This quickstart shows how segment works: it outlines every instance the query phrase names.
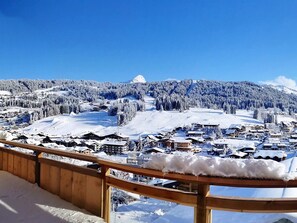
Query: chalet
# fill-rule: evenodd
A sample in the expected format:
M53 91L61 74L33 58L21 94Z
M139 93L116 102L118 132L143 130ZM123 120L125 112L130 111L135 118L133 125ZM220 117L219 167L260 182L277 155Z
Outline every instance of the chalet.
M44 133L42 132L41 132L37 134L37 136L44 137L45 137Z
M84 147L86 147L92 150L96 151L98 150L100 146L100 142L99 142L96 140L84 140L86 141L81 141L81 144L80 145Z
M244 146L240 148L239 147L238 151L243 152L249 154L254 154L256 151L256 147L254 146Z
M174 139L174 149L179 150L183 150L183 151L187 150L191 150L192 149L191 145L192 147L192 144L190 140L182 139Z
M219 128L219 124L203 123L205 124L201 123L192 123L192 129L195 130L207 128L208 129L215 129Z
M226 136L230 138L234 138L238 136L239 132L235 129L227 129L225 133Z
M244 152L238 151L232 151L232 152L226 155L225 157L234 158L246 158L248 155L249 154Z
M186 140L190 140L192 143L193 144L203 144L205 141L205 139L201 137L187 137Z
M239 132L241 132L246 131L246 127L244 125L240 124L231 124L229 127L229 129L233 129Z
M129 137L121 134L113 133L114 134L109 134L101 137L101 140L106 139L114 139L120 141L129 141Z
M189 137L202 137L204 134L204 132L202 131L187 131L186 136Z
M213 124L207 123L209 124L202 124L202 128L213 129L218 129L219 128L219 124Z
M249 140L260 140L264 138L265 137L264 130L250 130L246 135L246 139Z
M19 135L17 138L17 140L27 140L29 138L25 135Z
M83 139L90 140L88 139L97 140L103 140L101 139L103 138L98 135L92 132L88 132L90 133L87 133L81 136L80 138Z
M42 141L42 143L52 143L55 141L51 140L52 139L48 136L46 136Z
M161 148L155 147L152 148L147 148L143 150L144 155L145 154L158 153L164 153L165 151L166 150Z
M214 135L206 134L208 135L204 135L203 137L205 140L206 141L211 142L215 140L216 138L216 136Z
M60 144L65 145L63 146L70 147L81 146L82 144L80 140L76 139L62 139L64 140L60 141Z
M293 125L291 122L287 122L283 121L280 123L280 126L282 130L282 131L287 132L291 132L294 126Z
M297 134L292 134L288 140L288 141L290 145L294 145L297 144Z
M228 143L220 140L221 141L218 141L214 142L214 147L218 148L219 149L227 149L228 147Z
M282 133L270 133L270 138L275 138L280 139L282 137Z
M161 147L168 148L172 148L173 150L174 146L174 140L173 140L169 138L164 138L162 139L161 139L158 141L158 145Z
M75 152L85 154L92 154L93 152L93 150L87 147L75 147L74 150Z
M127 162L127 164L134 165L141 165L148 161L150 157L150 155L141 153L139 152L130 152L132 153L128 153L128 156L126 160Z
M291 138L289 139L288 140L288 141L290 145L294 145L297 144L297 139Z
M156 137L152 135L146 135L148 136L144 137L143 141L143 145L149 147L154 147L158 145L158 143L159 139Z
M251 128L251 130L264 130L265 126L264 128L264 125L253 125Z
M262 148L265 150L271 150L273 146L273 144L271 143L263 143Z
M213 147L207 151L208 154L216 156L222 156L226 155L228 148L228 143L225 142L220 140L221 141L219 141L212 143L213 145Z
M121 141L113 139L106 139L101 141L101 147L100 149L105 152L105 153L110 155L115 154L122 154L128 150L128 141Z
M286 159L287 155L284 151L276 150L259 150L254 154L254 158L257 159L271 159L277 161L281 161Z

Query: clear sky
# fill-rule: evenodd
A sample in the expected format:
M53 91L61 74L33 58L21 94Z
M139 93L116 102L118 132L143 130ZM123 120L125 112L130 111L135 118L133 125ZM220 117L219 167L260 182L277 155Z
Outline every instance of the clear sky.
M256 82L268 80L273 80L278 76L282 75L290 79L297 79L297 0L276 1L272 0L192 0L108 0L104 1L96 0L0 0L0 79L28 78L33 79L79 79L118 82L126 81L141 73L149 81L154 81L170 79L199 79L233 81L247 80Z

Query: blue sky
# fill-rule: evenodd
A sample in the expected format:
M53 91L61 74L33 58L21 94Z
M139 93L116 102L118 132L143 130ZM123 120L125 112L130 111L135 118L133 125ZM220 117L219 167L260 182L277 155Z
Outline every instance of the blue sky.
M33 79L79 79L117 82L126 81L141 73L149 81L165 80L170 78L181 79L199 79L233 81L247 80L256 82L270 80L282 75L289 79L296 79L297 63L297 1L249 0L207 0L203 1L177 0L108 0L104 1L96 0L0 0L0 79L28 78Z

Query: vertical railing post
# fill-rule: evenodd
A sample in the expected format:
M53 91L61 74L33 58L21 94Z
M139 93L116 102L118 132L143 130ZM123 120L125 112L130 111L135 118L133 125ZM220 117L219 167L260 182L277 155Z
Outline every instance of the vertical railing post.
M209 194L209 185L208 185L200 184L202 185L198 185L197 198L197 208L195 208L195 213L194 211L195 217L195 223L211 223L211 210L206 208L206 199Z
M0 151L0 170L4 169L3 168L3 151Z
M40 164L39 159L42 155L42 153L37 151L34 151L35 159L35 182L39 187L40 185Z
M107 186L106 178L110 173L110 169L105 167L106 166L102 166L101 168L101 172L103 177L103 196L102 205L103 209L102 210L103 214L103 218L105 222L109 223L110 222L110 218L111 202L111 188L108 184Z

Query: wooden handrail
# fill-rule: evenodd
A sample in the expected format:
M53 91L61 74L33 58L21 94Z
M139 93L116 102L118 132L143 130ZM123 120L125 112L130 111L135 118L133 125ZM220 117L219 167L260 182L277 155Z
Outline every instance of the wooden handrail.
M130 192L154 198L159 199L165 200L171 202L179 203L184 205L191 206L195 207L197 205L196 202L196 194L167 188L151 186L144 184L137 183L124 180L116 178L110 175L107 179L107 184L114 187Z
M94 156L82 154L77 153L68 151L68 152L56 149L50 149L40 146L33 145L16 142L12 141L8 141L1 139L0 138L0 143L6 144L11 146L18 147L35 151L36 152L44 153L61 156L75 159L92 162L96 163L97 162L97 158Z
M115 187L127 191L142 195L156 198L194 207L195 209L195 223L211 223L211 209L239 212L251 212L274 213L297 212L297 198L251 198L227 197L211 195L209 189L210 185L252 188L280 188L297 187L297 180L284 181L282 180L229 178L221 177L197 176L174 173L164 173L158 170L147 169L135 166L121 164L106 160L100 159L94 156L63 151L55 149L48 149L44 147L3 140L0 140L0 143L21 148L35 151L35 155L41 153L51 154L96 163L101 166L101 173L94 171L89 171L83 168L77 168L78 172L102 179L103 184L102 193L102 206L101 214L108 223L110 219L109 213L110 211L110 199L111 187ZM152 186L144 184L123 180L110 175L110 169L114 169L135 174L168 179L184 182L196 183L198 186L198 193L180 191L178 190ZM55 164L55 166L67 169L76 168L72 165L56 161L52 161L41 157L35 159L37 163ZM22 153L8 149L0 146L0 152L4 151L9 154L20 154L19 156L33 160L32 155L22 155Z
M269 213L280 213L293 212L297 212L297 198L269 198L271 199L265 198L266 199L258 198L244 198L232 197L214 196L210 196L206 198L206 204L207 208L212 209L228 211L239 212L243 212L264 213L262 212Z

